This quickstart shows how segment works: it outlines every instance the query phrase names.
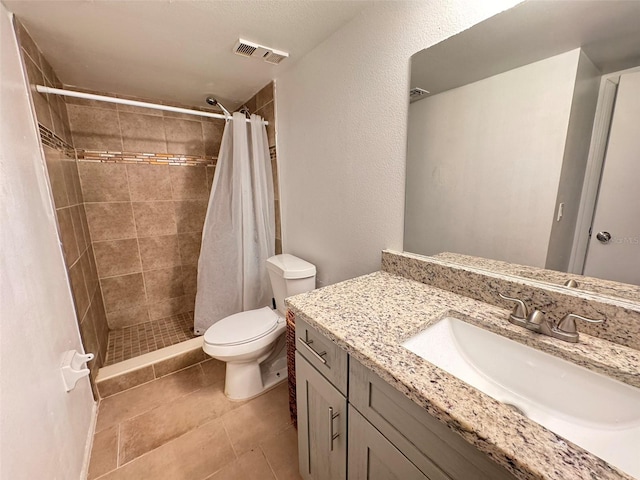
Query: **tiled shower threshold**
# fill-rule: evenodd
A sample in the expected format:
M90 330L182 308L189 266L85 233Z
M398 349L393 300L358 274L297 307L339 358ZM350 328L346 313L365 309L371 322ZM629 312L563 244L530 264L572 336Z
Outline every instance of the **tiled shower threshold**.
M208 358L202 349L203 337L195 337L191 329L193 322L193 313L179 315L151 323L158 323L159 325L151 326L144 324L127 328L134 329L126 334L120 331L114 331L110 332L109 348L118 343L112 342L111 334L115 333L121 341L140 342L139 350L147 350L147 352L100 368L96 379L96 383L101 398L103 398L164 376L178 370L200 362ZM132 349L136 348L135 344Z

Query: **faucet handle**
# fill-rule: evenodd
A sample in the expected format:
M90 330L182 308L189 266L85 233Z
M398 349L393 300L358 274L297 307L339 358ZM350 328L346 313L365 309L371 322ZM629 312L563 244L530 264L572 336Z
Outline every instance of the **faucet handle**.
M519 324L522 324L527 321L528 314L528 310L525 304L521 299L513 298L506 296L499 292L499 296L504 299L515 303L512 313L510 315L510 320L515 322Z
M563 332L568 333L576 333L577 329L575 321L577 319L585 321L591 323L603 323L604 320L600 319L593 319L581 316L576 314L571 313L564 316L562 320L558 324L557 329Z

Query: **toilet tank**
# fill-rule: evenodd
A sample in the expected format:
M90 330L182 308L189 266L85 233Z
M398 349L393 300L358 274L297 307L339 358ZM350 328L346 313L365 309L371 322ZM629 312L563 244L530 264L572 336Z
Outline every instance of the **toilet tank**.
M285 298L315 289L316 269L314 265L290 254L281 254L270 257L267 261L267 267L276 303L276 307L278 311L285 315L286 309L284 302Z

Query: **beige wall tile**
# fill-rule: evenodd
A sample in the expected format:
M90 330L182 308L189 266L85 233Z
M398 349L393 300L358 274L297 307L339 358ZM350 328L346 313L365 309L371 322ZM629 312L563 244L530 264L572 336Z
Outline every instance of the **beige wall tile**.
M100 365L100 349L95 327L95 321L93 317L93 310L89 307L87 311L79 325L80 332L83 346L84 346L85 353L93 353L95 356L93 360L87 363L90 369L96 364Z
M66 105L77 105L89 107L106 109L111 110L117 110L116 104L94 100L72 97L65 97ZM82 88L74 86L70 88L77 91L99 95L104 95L109 96L110 94L106 92Z
M219 153L221 143L225 124L225 120L214 120L210 121L202 121L202 128L204 141L205 155L217 157Z
M163 116L163 111L161 110L141 107L129 105L121 104L116 105L118 111L156 116ZM151 103L158 103L156 100L140 97L131 96L127 95L119 95L118 93L117 98L120 98L137 101Z
M107 323L110 329L118 329L147 322L150 320L147 305L139 305L139 306L107 313L106 312Z
M117 466L118 444L118 427L114 426L94 435L89 466L87 479L92 480L115 469Z
M164 403L171 402L175 399L203 387L208 383L199 365L196 365L154 381L122 392L104 399L100 404L96 427L96 431L99 432L153 409Z
M182 278L182 271L181 267L174 267L170 268L154 270L144 272L144 280L146 289L147 297L151 304L158 300L162 300L170 298L181 297L184 293Z
M122 151L122 144L119 121L117 111L103 108L94 108L78 105L68 104L67 108L72 134L74 147L83 149L113 151Z
M83 204L78 205L78 206L80 214L80 219L82 228L86 241L90 244L92 240L90 234L88 226L88 223L86 215L86 210L84 204Z
M80 262L76 262L69 270L69 277L76 308L77 316L79 319L83 318L89 305L89 298L86 287L82 269Z
M274 197L277 201L279 198L279 177L278 170L277 161L275 158L271 160L272 172L272 176L274 188Z
M92 268L90 258L90 251L86 250L79 260L80 266L81 266L89 299L92 298L98 286L98 279L96 273Z
M184 312L194 312L195 308L195 304L196 294L194 293L186 293L184 297Z
M167 153L166 143L164 131L163 118L158 116L134 114L135 113L118 112L122 134L122 142L124 151L129 152L154 153Z
M37 119L38 122L53 131L53 123L49 103L48 95L36 92L35 85L44 85L44 78L39 68L30 56L25 55L24 60L27 76L30 86L31 96L32 96Z
M275 252L276 254L280 254L283 252L282 249L282 240L277 238L275 241Z
M181 264L180 253L178 246L178 235L170 235L166 236L145 237L138 239L143 270L147 270L177 266Z
M275 237L277 238L281 238L281 225L280 206L280 202L276 200L275 202L274 200L275 220Z
M47 81L47 85L56 88L62 88L62 84L59 80L52 67L48 61L42 53L43 52L39 52L40 66L43 74Z
M102 364L106 358L106 352L107 352L109 328L102 298L102 293L100 289L97 288L92 299L90 308L92 309L95 328L99 346L100 349L101 363Z
M133 207L136 229L138 237L142 237L177 234L176 223L174 210L170 201L152 201L148 202L133 202Z
M97 382L97 386L101 397L104 398L138 386L144 383L150 382L155 379L152 366L147 366L100 382Z
M172 200L171 180L168 169L169 167L162 165L134 165L130 164L126 166L129 180L131 200L136 201L163 200Z
M82 190L85 202L129 201L130 199L127 175L127 166L123 164L79 161L78 168Z
M273 82L271 82L265 86L255 95L256 101L255 109L258 110L260 109L270 102L274 101L274 89Z
M191 264L197 264L198 262L200 253L202 236L201 232L191 232L189 233L182 233L178 235L179 246L180 250L181 263L184 265Z
M69 201L69 205L76 205L82 203L83 199L76 162L74 159L62 154L63 173Z
M78 246L79 253L82 254L86 249L90 240L85 238L81 217L80 205L76 205L69 208L71 213L72 221L74 229L74 233L76 237L76 242Z
M101 278L105 277L121 275L132 273L141 272L142 270L137 239L124 239L122 240L95 242L93 245L98 272Z
M206 167L207 185L208 191L210 194L212 187L213 181L215 174L215 166L208 166Z
M105 306L106 313L132 308L146 304L146 298L142 274L138 273L113 277L103 278L100 280Z
M67 267L75 263L79 256L79 252L76 238L73 226L71 211L71 207L67 207L56 211L57 218L60 237Z
M156 320L180 313L183 313L189 310L187 305L186 307L186 296L180 296L180 297L157 300L148 305L150 320Z
M64 178L63 163L61 156L62 155L59 151L43 145L47 170L51 186L54 202L56 208L62 208L68 206L69 202Z
M244 102L244 105L246 105L250 112L251 113L255 113L256 109L256 98L257 94L253 96L248 100Z
M159 362L153 365L156 378L159 378L207 360L208 357L200 347L193 350Z
M201 156L205 154L203 134L201 122L197 121L173 118L164 118L164 126L167 148L167 153L176 153L188 155L196 155Z
M206 167L202 166L168 166L171 182L173 200L208 199L209 195L207 184L206 171Z
M261 109L257 113L270 123L266 127L269 147L276 146L275 121L274 103L272 102L267 104Z
M106 240L111 240L127 238L135 238L136 232L131 204L128 202L111 202L109 203L87 203L85 206L86 214L91 238L94 242Z
M203 226L208 204L207 200L192 200L188 201L175 201L174 203L176 223L178 233L198 232L202 231Z
M40 68L39 61L39 50L37 46L21 22L18 21L16 22L17 26L16 31L18 39L20 45L36 64L38 64L38 68Z
M197 264L190 265L182 265L182 279L183 289L185 294L195 294L197 290Z

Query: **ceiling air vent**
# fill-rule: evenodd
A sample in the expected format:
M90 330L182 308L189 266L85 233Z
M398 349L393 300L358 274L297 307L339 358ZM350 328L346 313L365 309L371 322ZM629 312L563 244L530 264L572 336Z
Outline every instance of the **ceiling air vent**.
M263 57L266 62L269 63L277 65L278 64L283 60L287 58L289 54L288 53L275 50L271 50L273 51L270 51Z
M413 102L423 98L431 92L428 91L417 87L410 89L410 102Z
M286 52L279 51L272 48L263 46L240 38L234 47L233 52L238 55L246 57L262 58L265 62L276 65L289 56L290 55Z

